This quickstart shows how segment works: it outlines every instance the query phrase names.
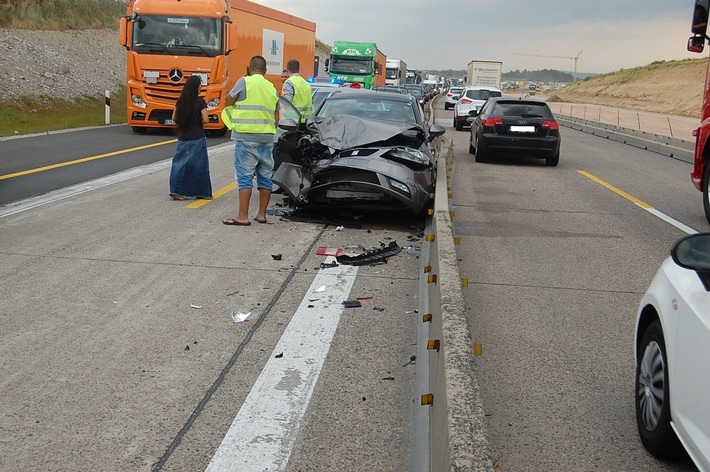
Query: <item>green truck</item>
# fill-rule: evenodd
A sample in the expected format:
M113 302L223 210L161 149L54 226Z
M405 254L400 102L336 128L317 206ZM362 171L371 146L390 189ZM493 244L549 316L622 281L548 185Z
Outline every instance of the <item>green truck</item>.
M331 78L347 83L356 83L365 88L381 87L385 85L385 73L386 57L377 47L376 43L368 42L357 42L335 41L331 51L330 58L326 60L326 70Z

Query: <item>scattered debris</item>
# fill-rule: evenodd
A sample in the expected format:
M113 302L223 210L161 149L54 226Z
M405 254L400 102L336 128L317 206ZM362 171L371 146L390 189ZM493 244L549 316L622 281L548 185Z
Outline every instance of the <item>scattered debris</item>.
M402 367L405 367L409 365L417 363L416 362L416 355L411 355L410 358L409 362L403 365Z
M278 261L282 260L282 254L272 254L271 256L273 260L277 260Z
M320 266L321 269L338 267L339 264L335 261L330 262L332 263L321 263Z
M361 307L362 305L359 301L355 300L346 300L341 303L343 304L345 308L350 308Z
M283 352L280 353L275 355L274 357L277 358L282 358L284 354L283 353Z
M340 225L341 226L337 226L335 230L338 231L342 231L344 228L344 226Z
M233 312L232 315L232 319L234 323L238 323L243 322L248 320L246 319L250 316L251 312L247 313L237 312Z
M381 312L382 312L386 309L383 307L379 307L375 306L374 308L373 306L373 310Z
M332 247L318 247L316 251L317 256L318 255L325 256L336 256L342 253L343 253L343 249Z
M356 297L356 300L370 300L374 298L373 296L367 296L363 297Z
M379 263L387 263L387 258L397 254L401 251L401 247L397 245L396 241L392 241L388 245L378 249L374 249L355 256L350 256L343 254L336 256L336 259L340 264L358 266Z
M326 288L325 286L322 286L314 290L314 292L319 293L325 292Z
M191 304L191 308L196 309L201 309L202 307L201 305Z

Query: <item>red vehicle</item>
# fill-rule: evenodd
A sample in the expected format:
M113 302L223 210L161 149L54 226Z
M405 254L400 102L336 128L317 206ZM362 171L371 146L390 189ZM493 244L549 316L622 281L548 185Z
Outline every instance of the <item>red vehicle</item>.
M709 69L706 74L700 127L694 130L693 134L696 138L693 169L691 173L691 179L695 187L703 193L703 205L706 218L710 223L710 93L710 61ZM710 0L696 0L695 4L691 30L694 36L688 39L688 51L699 53L703 51L706 40L710 40L707 34L707 25Z

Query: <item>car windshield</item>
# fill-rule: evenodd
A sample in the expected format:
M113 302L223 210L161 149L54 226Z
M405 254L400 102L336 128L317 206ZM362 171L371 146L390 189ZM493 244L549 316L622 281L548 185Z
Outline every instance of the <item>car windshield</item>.
M494 112L495 116L511 116L529 118L540 118L553 119L553 116L549 108L545 103L515 102L498 102L495 107Z
M318 106L326 97L332 93L335 89L329 87L327 88L321 88L314 90L312 97L313 110L316 110Z
M418 124L412 106L408 101L388 100L385 98L348 98L330 97L323 102L321 107L316 114L321 117L329 117L340 114L344 114L356 116L362 118Z
M502 96L502 92L491 90L484 89L480 90L468 90L466 93L466 97L475 100L486 100L489 98Z
M458 87L452 87L450 90L450 92L454 94L459 93L462 91L462 88Z

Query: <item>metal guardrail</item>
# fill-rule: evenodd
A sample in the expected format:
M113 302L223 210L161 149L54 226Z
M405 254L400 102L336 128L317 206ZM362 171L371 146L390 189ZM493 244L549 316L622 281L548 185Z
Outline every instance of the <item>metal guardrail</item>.
M557 120L561 125L600 137L608 139L667 156L689 163L693 163L694 153L694 142L658 134L583 119L557 115Z

